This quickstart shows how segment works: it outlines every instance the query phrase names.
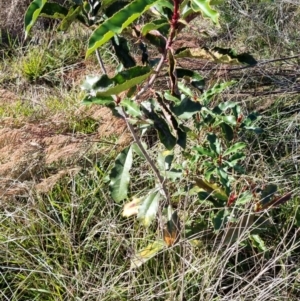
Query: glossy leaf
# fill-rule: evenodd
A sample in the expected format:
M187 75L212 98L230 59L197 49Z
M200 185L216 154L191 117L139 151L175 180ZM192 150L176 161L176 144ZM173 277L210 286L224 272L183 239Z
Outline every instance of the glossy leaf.
M216 158L216 154L209 149L204 147L194 147L193 150L197 151L197 153L204 156L208 156L212 158Z
M231 156L226 161L230 167L234 167L237 162L241 160L245 159L246 155L243 153L238 152L236 153Z
M26 11L24 19L25 27L25 39L26 39L30 31L30 30L35 23L41 12L43 8L47 1L48 0L36 0L32 1Z
M174 7L172 2L167 0L161 0L157 2L151 9L151 12L155 15L161 16L166 18L168 21L171 18Z
M136 117L141 117L142 115L142 113L138 104L134 101L128 98L124 98L121 102L120 104L124 107L125 107L126 112L131 116Z
M223 190L215 184L210 183L204 179L199 177L198 176L195 180L197 186L205 191L218 199L223 201L227 201L228 197L224 190Z
M170 25L167 21L166 19L159 19L157 20L153 20L153 22L145 24L142 28L141 30L141 34L144 36L153 30L158 30L159 28L159 32L164 35L166 35L167 34L170 27Z
M200 100L206 105L210 104L209 103L213 98L215 96L221 93L228 87L234 84L235 83L234 81L230 81L230 82L219 83L214 85L212 88L206 91L201 95Z
M227 195L231 194L230 193L229 178L227 173L223 168L219 167L216 169L220 179L220 181L225 189Z
M169 170L171 167L172 162L174 158L174 154L173 151L163 151L165 152L160 152L157 157L157 164L159 169L164 172L165 171Z
M145 159L145 156L144 155L137 144L138 143L133 143L132 146L132 150L141 158ZM147 146L146 143L142 142L141 142L145 150L147 150Z
M163 118L154 111L153 108L149 108L149 109L142 105L142 109L147 118L153 121L153 124L155 129L158 133L159 138L160 140L166 148L166 149L171 150L173 149L177 142L177 137L176 137L172 134L168 124L165 120L165 118Z
M226 123L224 122L223 121L220 125L220 126L222 129L222 130L225 135L226 140L230 142L231 141L232 141L234 137L234 133L232 127Z
M220 155L221 153L221 145L220 141L215 134L212 134L208 133L207 136L207 140L209 141L210 147L213 152L215 152L215 154Z
M89 39L88 49L86 53L86 57L87 57L98 48L108 41L116 34L120 34L125 28L142 15L142 13L146 11L150 6L154 4L157 0L133 0L126 6L117 12L111 17L103 22L92 34Z
M133 57L131 56L127 41L124 37L118 37L118 41L117 43L115 39L112 39L112 45L117 56L119 60L123 65L126 68L130 68L135 66L137 64L136 63Z
M157 191L152 192L145 197L141 202L141 203L138 214L138 218L142 223L145 227L149 227L151 223L156 216L158 210L159 202L162 198L162 196L160 192L156 190Z
M81 13L82 7L80 6L71 7L68 12L67 16L62 20L60 25L58 28L58 30L62 31L66 31L70 26L77 18L80 13Z
M101 3L103 9L107 7L112 5L114 3L118 1L119 0L102 0Z
M185 97L178 105L173 105L172 103L171 110L172 112L181 119L185 120L190 118L201 110L202 106L199 102L195 101L192 101L189 97Z
M187 86L182 82L178 82L178 88L180 91L181 92L187 96L188 97L192 98L194 97L194 93L191 88L190 88Z
M250 240L251 240L254 247L258 248L258 250L262 252L266 252L267 250L267 249L263 240L258 234L252 234L254 235L250 235Z
M104 9L105 16L108 18L112 17L115 14L122 9L127 5L128 5L128 1L120 0L118 0L116 1Z
M170 180L174 182L177 180L182 178L183 174L182 170L178 169L171 169L167 171L164 174L165 177Z
M212 220L214 227L214 228L216 231L221 229L221 228L225 226L228 220L229 215L229 211L226 209L222 209L214 216Z
M238 106L237 105L235 102L226 101L228 102L224 102L220 103L217 107L222 111L225 111L229 109L231 109Z
M64 7L57 3L48 3L47 1L43 7L41 12L41 16L50 17L56 19L63 19L68 13L68 9Z
M235 153L240 150L245 148L247 145L244 143L242 142L238 142L236 143L228 148L228 149L223 152L223 156L225 156L231 154L231 153Z
M127 197L129 181L130 181L130 176L129 172L132 166L132 150L131 146L130 146L126 148L117 156L113 170L112 168L109 178L110 176L110 182L109 186L112 198L117 202L121 201Z
M129 69L124 70L120 72L112 78L110 78L105 74L100 77L88 77L81 87L89 93L98 97L116 95L133 87L142 82L150 76L152 72L151 68L147 66L136 66Z
M197 12L201 12L203 16L209 18L216 24L220 23L219 22L218 20L219 16L219 13L210 6L211 4L211 0L192 0L191 2L191 6L194 11Z
M144 248L136 253L131 260L131 265L130 269L132 269L136 268L140 266L152 258L160 251L165 247L165 244L161 239L150 244L145 248Z

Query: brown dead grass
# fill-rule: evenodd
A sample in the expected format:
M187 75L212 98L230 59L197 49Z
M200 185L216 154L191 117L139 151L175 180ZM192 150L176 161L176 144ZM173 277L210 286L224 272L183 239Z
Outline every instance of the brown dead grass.
M63 130L67 127L65 118L59 114L55 115L50 118L32 122L28 121L24 121L20 127L15 127L13 117L9 121L3 118L0 122L0 166L0 198L10 197L15 196L26 195L33 189L41 193L46 193L52 189L58 181L67 176L72 176L80 170L79 162L86 156L92 156L94 152L99 152L97 145L103 139L110 140L113 136L116 140L115 147L120 148L128 145L131 141L131 137L127 132L126 127L126 123L122 120L112 115L111 110L97 106L82 107L74 113L74 118L82 118L89 117L99 122L99 126L93 134L86 135L81 133L72 133ZM8 102L11 104L19 98L12 92L1 90L0 98L0 102Z

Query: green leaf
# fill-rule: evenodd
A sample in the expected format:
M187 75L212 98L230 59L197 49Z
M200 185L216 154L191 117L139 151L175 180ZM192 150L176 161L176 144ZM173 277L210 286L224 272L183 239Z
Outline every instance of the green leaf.
M229 115L225 116L219 116L220 119L225 123L229 125L231 125L236 126L237 122L235 116L233 115Z
M113 107L115 106L115 102L112 96L105 96L101 97L95 96L94 97L89 95L83 99L82 103L86 105L94 104L103 105L109 107Z
M201 110L202 106L199 102L193 101L190 98L186 97L177 105L171 105L170 108L173 113L181 119L190 119L193 115L197 113Z
M115 2L120 1L118 0L102 0L101 3L103 9L111 5Z
M159 205L159 201L162 199L162 195L159 191L155 190L153 193L153 191L144 198L141 202L139 210L137 217L142 223L145 227L149 227L151 223L155 217L157 213Z
M254 247L258 248L259 251L263 252L267 251L267 249L263 240L258 234L252 234L254 235L250 235L250 239L252 242Z
M229 215L229 211L225 209L222 209L214 216L212 220L214 227L215 230L217 231L224 227L226 224L228 220Z
M234 133L232 127L230 126L226 123L223 122L220 124L220 128L221 126L223 132L225 135L226 140L230 142L231 141L232 141L234 137Z
M215 134L210 134L209 132L207 135L207 140L209 141L211 150L218 155L222 154L221 153L221 143L220 141Z
M153 121L154 127L157 132L158 132L159 138L160 140L163 144L168 150L172 150L176 144L177 142L177 138L173 135L172 134L167 122L166 122L164 116L163 118L158 115L153 109L152 107L148 108L147 108L143 105L141 109L142 109L147 118Z
M165 151L163 152L159 152L157 159L157 164L160 170L164 172L170 169L171 167L172 162L174 158L174 154L173 151Z
M230 167L234 167L237 162L244 159L247 156L243 153L241 153L239 152L234 154L227 160L226 161Z
M212 165L206 169L204 173L204 176L205 180L209 182L211 180L211 176L216 172L216 167L213 165Z
M117 74L112 78L110 78L105 74L100 77L88 77L82 86L82 88L93 95L99 96L107 96L116 95L133 87L142 82L150 76L152 72L151 68L147 66L136 66L122 71Z
M25 26L25 39L26 39L30 31L30 30L35 23L41 12L43 8L47 1L48 0L35 0L31 2L25 14L24 20ZM17 8L18 7L14 8L17 9Z
M256 112L252 112L254 113L249 114L244 120L242 124L244 126L250 126L252 125L254 121L258 120L260 117L258 113Z
M208 105L210 101L214 96L219 94L223 92L226 88L234 84L235 82L236 81L232 81L228 82L220 83L214 85L212 88L204 92L202 96L201 94L200 100L206 105Z
M132 166L132 147L130 146L126 148L117 156L113 169L112 169L109 178L110 176L110 182L109 186L112 198L117 202L121 201L127 197L129 181L130 181L130 176L129 172Z
M118 43L114 40L116 39L112 39L112 45L117 56L119 60L123 65L126 68L130 68L135 66L137 64L136 63L133 57L131 56L127 41L124 37L120 37L119 35L118 39Z
M62 6L57 3L45 3L45 4L43 7L40 15L44 17L48 17L56 19L63 19L68 13L68 9Z
M130 116L137 117L141 117L142 115L142 113L139 106L136 102L131 100L132 99L124 98L121 102L120 104L124 107L125 107L126 111Z
M89 39L88 49L86 53L86 57L87 57L98 48L111 39L115 34L119 34L129 25L138 18L158 0L133 0L126 6L120 10L111 17L104 21L92 34Z
M238 198L235 203L237 205L244 205L248 203L252 200L253 196L251 192L247 191L246 191L242 193Z
M158 30L159 28L159 32L164 35L166 35L167 34L170 27L170 25L167 21L166 19L157 19L159 20L155 20L151 23L148 23L143 26L141 30L141 34L144 36L149 32L152 30Z
M180 103L180 99L179 98L172 95L169 91L165 91L164 96L164 97L166 100L174 102L175 104L179 104Z
M80 13L81 13L82 7L80 6L75 6L70 8L67 15L62 21L58 28L59 31L65 31L69 28L73 21L75 21Z
M211 8L210 3L211 5L211 0L192 0L191 2L191 6L194 11L197 12L201 12L203 16L211 19L215 24L219 24L218 17L219 19L219 13L215 10Z
M217 107L222 111L225 111L229 109L231 109L238 106L237 105L235 102L226 101L228 102L224 102L220 103Z
M178 82L178 88L181 92L187 96L192 98L194 95L193 91L183 83L182 82Z
M223 156L224 156L228 155L232 153L236 153L239 150L244 149L247 145L245 143L241 142L238 142L236 143L227 149L223 154Z
M165 242L164 244L163 240L159 240L150 244L145 248L144 248L136 253L131 260L131 265L130 269L132 269L136 268L140 266L152 258L160 251L165 247Z
M159 0L161 1L157 1L153 7L151 7L151 12L155 15L163 16L164 17L168 20L170 20L172 13L174 9L173 3L170 2L172 1L164 0Z
M129 1L125 0L118 0L116 1L104 9L103 12L107 18L109 18L113 16L116 13L122 9L127 5L128 5ZM91 0L93 1L95 0Z
M175 181L182 178L182 170L175 169L171 169L167 171L164 174L165 177L170 180L174 182Z
M216 154L207 148L203 147L193 147L193 151L194 150L198 152L198 154L206 156L213 158L216 158L217 157Z
M212 196L218 199L223 201L227 201L228 197L225 191L223 190L215 184L212 184L210 183L206 180L202 178L198 177L194 179L196 180L195 181L197 186L202 189L206 192L210 194L212 194Z
M220 180L222 184L225 189L227 195L231 194L230 193L230 191L229 178L227 173L223 168L219 167L217 168L217 172L220 178Z
M140 157L144 159L145 159L145 156L144 155L137 144L138 143L133 143L132 146L132 150ZM144 143L142 142L144 148L147 149L147 147L146 143Z
M188 69L180 68L176 68L177 77L180 78L182 78L189 82L191 85L200 91L203 92L203 91L205 84L205 80L198 72Z

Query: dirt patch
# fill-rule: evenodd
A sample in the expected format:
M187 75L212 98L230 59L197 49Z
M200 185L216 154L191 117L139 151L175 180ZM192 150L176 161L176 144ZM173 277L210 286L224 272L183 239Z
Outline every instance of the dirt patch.
M98 144L103 139L110 141L113 136L116 145L108 146L120 148L131 143L131 137L127 132L124 120L115 117L108 108L103 108L99 106L84 107L84 106L74 114L74 118L83 118L88 117L93 119L100 124L94 133L88 135L81 133L62 132L62 129L67 128L65 119L60 116L52 116L52 118L33 123L28 122L24 122L22 126L18 128L14 127L13 123L4 123L0 119L0 163L0 198L28 195L33 189L41 193L46 193L53 188L58 181L65 177L75 175L80 169L80 162L87 156L93 156L93 152L95 153L99 152ZM13 93L1 90L2 99L13 102L17 97Z

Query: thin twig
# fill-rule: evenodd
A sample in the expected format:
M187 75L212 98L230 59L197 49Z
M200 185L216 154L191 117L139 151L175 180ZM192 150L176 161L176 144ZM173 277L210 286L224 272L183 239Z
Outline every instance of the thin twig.
M166 51L161 57L161 58L155 70L153 75L151 77L149 81L145 85L137 94L133 99L133 101L134 101L138 100L143 93L144 93L152 86L156 79L161 69L166 58Z
M101 57L99 49L94 50L96 51L96 56L101 69L103 74L107 74L105 66Z
M169 205L170 204L170 200L168 190L165 184L165 179L161 176L160 172L153 161L148 154L141 142L140 139L135 131L133 127L128 120L128 116L123 107L122 109L122 113L123 113L125 118L126 124L132 135L135 141L143 154L151 167L153 171L156 175L161 185L161 187L165 195L166 201L167 199L167 204L165 205Z

